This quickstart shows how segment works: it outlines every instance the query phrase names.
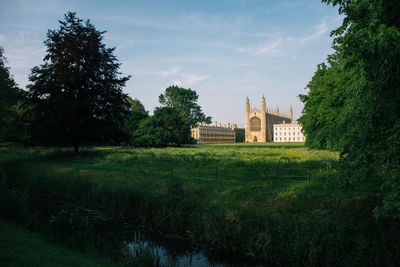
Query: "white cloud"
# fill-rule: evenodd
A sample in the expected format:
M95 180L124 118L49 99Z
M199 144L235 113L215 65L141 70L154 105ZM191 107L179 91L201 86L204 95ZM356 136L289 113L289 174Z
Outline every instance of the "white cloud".
M300 41L302 43L306 43L311 41L317 39L322 36L326 33L328 32L328 27L325 21L322 21L321 23L316 26L314 32L310 35L300 38L299 42Z
M204 76L189 74L185 75L184 75L186 83L191 84L195 84L201 81L206 80L210 78L209 76Z
M0 42L5 42L7 39L5 35L1 34L0 35Z
M206 80L210 78L210 76L202 75L187 74L183 74L181 75L180 75L179 79L174 79L172 82L172 84L179 86L192 86L199 83L200 82Z
M29 0L17 0L16 3L21 7L19 8L24 9L32 11L38 11L42 13L47 13L58 14L64 10L68 10L70 8L61 7L63 6L59 5L58 1L48 0L35 1ZM73 3L69 3L69 5L73 5Z
M242 53L247 53L255 55L268 55L279 52L280 47L283 45L283 38L279 38L271 42L265 43L266 44L250 47L240 47L239 46L238 51Z
M172 83L172 85L181 86L182 86L182 82L179 80L173 80Z
M177 73L181 70L181 67L170 67L172 68L167 69L169 70L161 71L159 74L163 77L165 77L173 75Z
M91 18L108 21L120 24L131 25L131 26L152 28L179 31L183 30L202 31L208 32L223 29L227 31L231 31L234 29L250 24L253 20L253 16L216 15L212 15L196 12L186 13L174 17L172 18L167 16L161 17L144 17L139 15L135 16L111 15L95 15Z
M266 44L257 48L254 52L256 55L260 55L269 54L275 52L277 52L282 44L283 44L283 40L281 38L279 39L274 41L274 42Z

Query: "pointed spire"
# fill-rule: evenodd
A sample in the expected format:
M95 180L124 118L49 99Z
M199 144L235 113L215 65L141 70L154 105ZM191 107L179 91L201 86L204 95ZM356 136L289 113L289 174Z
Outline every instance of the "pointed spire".
M289 115L290 119L293 119L293 112L291 104L289 110Z
M261 111L265 113L265 112L269 112L268 111L266 107L266 104L264 95L262 95L261 107Z
M279 115L279 109L278 104L276 110L276 115L280 116Z

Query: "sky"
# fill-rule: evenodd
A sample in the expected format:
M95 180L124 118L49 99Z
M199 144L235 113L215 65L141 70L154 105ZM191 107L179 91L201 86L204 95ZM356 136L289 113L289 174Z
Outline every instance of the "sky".
M3 47L8 67L19 87L24 88L29 82L28 78L32 67L42 64L46 51L45 43L47 31L59 28L59 22L68 11L76 12L78 17L85 20L89 19L98 30L105 31L103 42L108 47L116 47L114 54L121 64L120 70L122 74L133 76L123 90L133 98L138 98L150 113L159 105L158 97L167 87L174 85L195 90L199 96L198 102L206 115L211 116L212 120L224 124L228 122L244 126L245 114L245 98L249 97L251 107L260 108L262 94L266 97L267 108L275 108L279 105L279 111L287 112L292 104L294 119L300 117L303 106L298 98L298 94L305 94L307 84L311 79L318 65L326 60L327 55L332 53L330 32L338 27L342 21L342 17L338 15L337 9L315 0L238 0L126 1L120 0L106 1L70 0L66 1L50 0L0 0L0 47Z

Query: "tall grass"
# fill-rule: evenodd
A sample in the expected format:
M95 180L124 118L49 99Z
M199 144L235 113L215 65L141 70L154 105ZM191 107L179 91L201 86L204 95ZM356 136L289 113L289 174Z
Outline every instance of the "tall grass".
M0 164L6 174L6 183L12 188L29 192L31 206L30 210L39 210L41 214L48 214L69 222L71 216L60 212L70 205L81 211L74 227L86 233L98 232L102 229L111 233L118 232L119 225L134 224L146 229L172 233L183 239L211 250L235 252L271 263L290 265L391 265L399 260L400 250L396 244L399 240L398 222L376 221L370 213L379 200L378 187L357 188L350 192L342 192L338 186L335 171L338 155L333 152L310 150L300 145L284 144L239 144L235 145L204 145L182 148L150 149L134 149L124 148L106 149L92 148L84 150L79 157L67 151L37 149L37 153L7 150L0 157ZM55 207L47 205L49 201L35 201L34 196L45 196ZM89 217L86 221L78 221L83 216ZM94 214L101 214L101 220L95 218ZM61 224L62 230L71 226Z

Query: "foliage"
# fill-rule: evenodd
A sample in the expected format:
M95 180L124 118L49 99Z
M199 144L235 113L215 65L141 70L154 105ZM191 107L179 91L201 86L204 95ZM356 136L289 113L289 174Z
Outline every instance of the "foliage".
M148 113L145 109L142 103L137 99L132 99L128 97L128 101L130 106L129 109L128 113L125 118L124 121L124 129L125 133L129 136L129 141L130 145L135 143L133 136L134 132L139 128L139 123L143 120L149 117Z
M198 123L202 123L211 124L211 117L207 116L202 112L201 107L197 103L198 99L198 95L195 90L182 88L174 85L166 88L164 94L159 95L159 102L163 105L168 107L172 107L179 111L192 127L193 127Z
M236 131L235 132L235 142L237 143L241 143L245 141L245 136L242 132Z
M183 118L181 113L172 107L157 107L154 112L153 116L147 118L141 121L138 128L134 133L135 144L139 146L149 147L156 147L177 146L191 142L190 135L190 127L186 120Z
M43 234L34 233L15 223L10 221L0 220L0 258L3 266L57 266L61 267L76 266L126 266L120 262L114 261L93 253L83 253L79 252L74 249L67 248L63 245L57 244L50 240Z
M400 1L362 0L322 0L326 3L339 6L339 13L344 15L343 24L331 34L336 37L333 42L334 54L328 58L329 65L320 65L308 87L310 89L309 94L300 96L305 105L300 121L304 126L304 131L307 137L306 143L311 147L335 149L341 152L343 177L349 184L379 177L383 182L382 188L386 195L383 199L383 206L375 209L375 215L396 218L400 218L400 183L398 177L400 162L400 125L399 121L400 111L400 18L399 20Z
M24 203L27 199L26 193L17 191L9 188L9 187L6 183L6 179L4 171L0 168L0 218L17 218L20 216L23 209Z
M321 149L326 149L342 151L346 143L353 133L357 130L354 123L354 113L357 95L353 93L356 91L361 74L359 68L355 67L349 70L344 69L344 60L334 55L329 57L328 64L323 63L318 65L317 70L312 79L307 86L309 90L308 95L299 95L300 100L305 104L303 110L303 115L299 120L303 127L303 131L307 134L306 145L312 148Z
M379 185L370 181L347 191L340 191L336 172L338 153L334 152L308 149L299 144L282 143L278 144L244 144L196 145L191 147L139 149L125 148L98 148L85 150L85 158L77 157L67 150L55 149L3 149L0 155L0 165L8 175L6 177L16 188L28 190L32 195L65 201L46 201L43 205L61 205L60 209L66 204L78 206L104 214L108 220L101 219L101 228L107 233L114 236L121 231L121 227L115 227L108 222L118 221L135 223L144 229L172 233L195 244L217 251L235 252L275 264L297 266L395 265L399 260L398 231L399 221L371 218L370 210L379 203ZM66 217L62 212L61 222L75 221L75 216L68 212ZM303 168L311 171L310 183L302 173ZM33 211L39 209L37 201L31 201ZM274 172L279 165L279 175ZM217 166L219 176L214 175ZM290 161L281 161L286 157ZM54 214L60 214L56 208Z
M20 138L20 127L18 127L20 120L20 105L18 105L18 101L20 100L22 92L18 89L16 84L13 78L9 72L9 69L5 66L6 60L4 56L4 51L0 46L0 142L18 142Z
M29 93L29 103L33 106L32 110L34 121L32 125L32 133L35 141L44 144L73 145L77 152L81 144L97 142L106 143L112 140L119 141L123 138L122 129L123 117L127 109L126 95L121 90L130 77L119 77L120 73L118 71L120 65L113 54L114 48L106 48L102 41L104 32L99 31L88 21L84 22L76 17L75 13L69 12L65 16L58 30L48 30L47 39L44 43L47 47L47 53L44 59L44 64L34 67L29 78L32 84L28 85Z

